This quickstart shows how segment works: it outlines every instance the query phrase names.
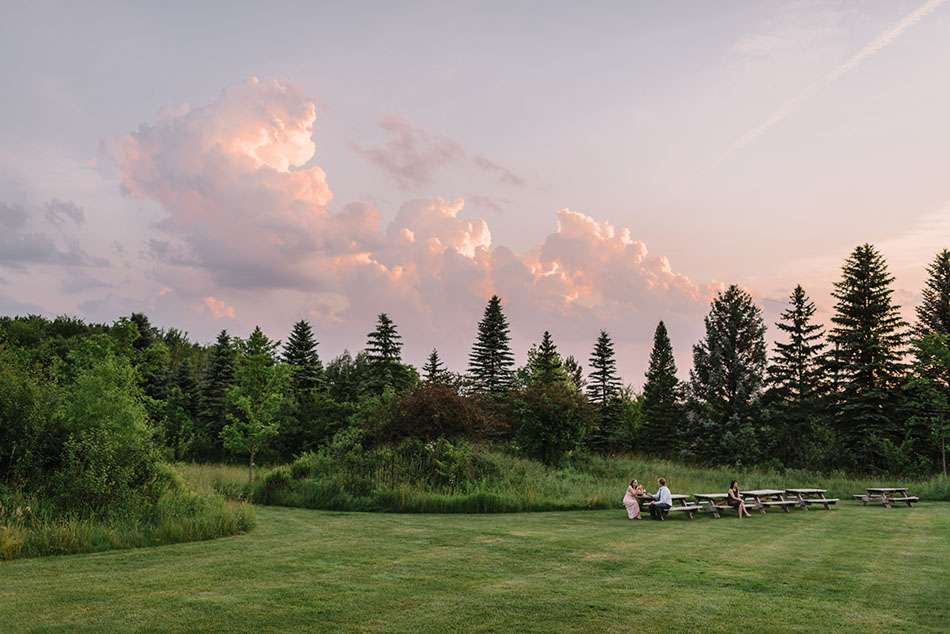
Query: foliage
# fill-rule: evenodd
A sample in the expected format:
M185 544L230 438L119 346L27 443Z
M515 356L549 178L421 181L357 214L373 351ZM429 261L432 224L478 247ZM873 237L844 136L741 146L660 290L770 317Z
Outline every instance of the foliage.
M642 411L643 419L643 437L656 445L658 452L673 456L679 446L685 433L681 427L684 422L684 415L681 384L678 378L672 347L665 324L661 321L655 330L654 341L643 391Z
M756 425L760 392L763 384L766 360L765 343L765 329L760 310L754 303L750 294L732 284L717 295L705 320L705 336L693 349L694 367L690 374L690 405L692 417L692 449L700 455L710 457L714 455L731 463L747 462L756 463L758 451L748 454L759 435Z
M512 385L514 360L510 345L510 330L508 322L503 312L500 297L493 295L486 306L482 320L478 324L476 340L469 355L469 366L468 375L472 391L477 394L487 395L496 398L502 397Z
M317 352L317 342L313 334L311 325L306 320L301 320L295 323L285 345L283 355L283 361L293 367L293 382L295 391L299 397L304 394L319 388L323 379L323 368Z
M595 450L603 452L617 449L615 440L618 436L621 424L621 410L619 400L621 389L621 383L616 370L616 359L613 343L606 331L601 330L590 358L589 363L592 369L588 376L586 388L587 398L597 411L597 421L590 433L590 444Z
M916 309L918 321L917 328L917 335L922 336L933 333L944 334L950 334L950 250L944 248L934 258L927 268L928 276L921 294L921 303Z
M406 393L399 398L385 424L378 429L375 438L378 442L391 442L409 438L432 440L442 437L449 438L467 437L472 438L484 437L490 430L490 422L472 398L461 395L452 387L436 383L427 383Z
M594 424L594 411L580 393L575 390L573 385L563 381L548 383L538 381L529 385L516 395L514 408L517 422L516 440L526 454L548 464L558 464L567 456L579 448Z
M888 272L884 258L872 245L866 244L856 248L846 261L842 271L842 279L836 283L833 295L837 301L829 340L833 345L831 362L836 384L833 400L836 413L835 422L842 441L842 454L850 467L867 466L882 467L887 464L885 449L888 443L900 442L900 435L897 420L899 404L897 397L905 370L903 359L906 349L906 325L900 316L899 307L892 302L894 277Z

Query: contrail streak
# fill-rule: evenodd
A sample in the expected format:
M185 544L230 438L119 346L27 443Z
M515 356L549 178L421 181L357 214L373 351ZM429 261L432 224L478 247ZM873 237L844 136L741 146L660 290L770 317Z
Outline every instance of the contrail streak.
M908 29L942 5L947 0L929 0L896 23L854 54L847 60L807 87L799 94L786 102L759 125L738 138L716 162L716 167L738 151L749 145L796 110L819 91L836 81L867 59L875 55L894 41Z

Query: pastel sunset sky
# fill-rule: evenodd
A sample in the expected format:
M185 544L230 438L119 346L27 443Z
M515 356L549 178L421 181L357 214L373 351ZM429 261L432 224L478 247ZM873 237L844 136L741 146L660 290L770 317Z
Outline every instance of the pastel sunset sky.
M102 322L139 310L161 326L176 326L207 342L222 328L243 337L257 324L278 339L301 317L314 323L323 359L361 348L378 312L389 312L403 333L406 359L417 364L436 346L454 370L462 370L485 302L497 292L509 316L518 358L548 328L564 352L586 360L601 327L615 338L624 381L640 386L656 321L666 320L684 376L710 300L722 284L737 283L751 291L771 324L797 282L806 287L826 320L833 305L829 293L847 253L863 241L879 246L896 276L897 297L910 319L930 258L950 241L950 1L750 2L83 3L3 2L0 37L0 314L71 314Z

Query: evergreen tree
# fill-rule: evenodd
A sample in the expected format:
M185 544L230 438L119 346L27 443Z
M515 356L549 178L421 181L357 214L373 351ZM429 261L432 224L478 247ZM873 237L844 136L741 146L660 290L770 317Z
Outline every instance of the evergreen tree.
M586 385L586 382L583 375L583 368L580 363L576 360L574 356L570 355L564 359L563 367L569 378L574 385L578 392L583 392Z
M427 359L426 363L423 367L423 376L424 382L430 385L441 384L447 382L448 376L447 370L438 353L437 349L434 348Z
M643 421L642 433L648 443L662 439L662 444L655 447L659 452L669 454L676 450L681 432L680 427L683 421L680 382L678 378L672 346L664 323L660 321L655 331L652 351L643 391L642 411Z
M931 334L950 334L950 250L944 249L936 255L934 259L927 269L928 275L922 294L922 304L916 308L918 322L916 331L919 337Z
M785 342L776 342L772 361L767 370L768 400L772 415L772 422L779 433L778 449L786 466L805 466L805 445L814 434L812 429L818 422L822 393L827 385L824 378L826 367L823 350L826 346L822 341L824 333L821 325L813 322L816 307L799 284L791 294L789 307L784 311L776 325L788 338Z
M501 301L496 294L490 300L484 311L483 319L479 322L477 336L469 357L469 378L473 392L497 397L506 393L512 385L514 360L510 347L510 332L507 320L502 310Z
M205 457L221 458L221 447L220 433L227 421L227 391L235 383L235 352L232 342L226 330L222 330L212 348L209 360L202 381L200 398L199 419L203 439Z
M619 397L621 392L621 382L616 371L616 361L613 343L606 331L601 330L589 361L592 370L589 374L586 390L588 399L595 408L598 415L598 422L591 434L589 443L593 449L603 452L614 448L622 426L622 410Z
M761 449L755 423L759 396L764 380L766 360L765 327L760 310L753 302L751 295L734 284L717 295L705 320L705 338L693 347L694 367L690 374L691 409L698 427L691 436L696 450L706 459L723 457L733 462L756 460Z
M889 442L898 440L900 426L897 422L898 390L905 368L902 361L906 344L905 322L901 318L898 306L892 302L893 280L880 253L871 244L864 244L854 250L844 264L841 281L836 283L833 296L837 301L829 340L836 345L834 362L839 390L835 398L837 424L843 443L842 448L853 467L885 466L883 453Z
M533 380L546 384L562 381L568 378L563 368L563 362L549 332L545 330L542 339L530 361L530 373Z
M299 398L302 394L319 388L323 378L323 368L317 352L318 343L313 334L310 324L303 319L294 324L292 331L284 347L283 360L293 367L293 381L294 389Z
M371 374L371 386L377 393L381 393L387 385L396 389L401 389L406 386L407 380L406 372L401 362L401 337L398 333L395 325L386 313L381 313L378 317L376 327L368 336L366 347L366 352Z

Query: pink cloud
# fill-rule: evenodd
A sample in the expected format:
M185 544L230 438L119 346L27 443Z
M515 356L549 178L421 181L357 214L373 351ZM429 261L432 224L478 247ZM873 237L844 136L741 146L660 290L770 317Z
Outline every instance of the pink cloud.
M673 269L665 257L652 254L630 231L565 208L557 212L553 230L534 248L520 254L495 243L487 221L467 214L464 199L425 198L406 201L384 227L379 210L365 203L352 203L331 211L332 194L324 171L313 163L317 148L311 136L317 115L314 103L287 84L252 80L224 91L215 101L203 107L167 112L161 120L141 128L117 142L115 154L127 194L157 203L167 213L146 251L156 265L151 274L160 287L174 288L177 296L197 302L215 318L279 321L285 329L294 318L310 317L326 335L343 339L350 348L361 346L368 325L380 311L391 312L401 325L409 353L439 345L450 360L461 363L485 300L495 292L503 297L512 320L516 343L524 348L546 328L559 335L565 346L584 358L599 328L605 327L636 345L648 340L658 319L699 326L717 285L697 283ZM223 290L229 298L228 305L219 299Z
M226 318L233 319L236 317L236 311L234 307L227 305L221 300L213 296L204 297L203 305L211 314L216 319Z

